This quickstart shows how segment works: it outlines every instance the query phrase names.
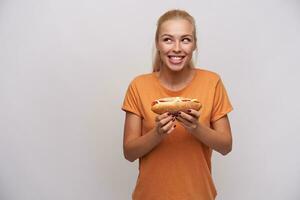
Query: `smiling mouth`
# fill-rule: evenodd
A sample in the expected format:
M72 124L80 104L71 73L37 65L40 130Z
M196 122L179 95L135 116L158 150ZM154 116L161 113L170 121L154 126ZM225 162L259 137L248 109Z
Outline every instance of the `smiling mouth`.
M186 56L167 56L169 57L169 61L173 64L180 64L183 60L185 57Z

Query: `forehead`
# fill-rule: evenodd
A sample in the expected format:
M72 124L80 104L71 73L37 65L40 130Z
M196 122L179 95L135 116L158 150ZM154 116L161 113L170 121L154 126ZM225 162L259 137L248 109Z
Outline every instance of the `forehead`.
M193 29L194 29L192 24L188 21L184 19L171 19L173 20L168 20L162 23L160 29L160 35L166 34L175 35L184 35L188 34L193 35Z

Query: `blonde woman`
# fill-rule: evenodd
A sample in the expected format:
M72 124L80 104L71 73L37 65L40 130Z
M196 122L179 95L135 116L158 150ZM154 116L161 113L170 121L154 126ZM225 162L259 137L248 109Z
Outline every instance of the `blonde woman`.
M219 75L207 70L194 67L192 60L193 53L197 48L197 42L195 22L192 16L183 10L170 10L162 15L158 20L155 38L156 52L153 64L153 72L135 77L129 85L122 108L126 113L124 131L123 148L125 158L132 162L139 158L139 173L135 188L132 194L132 199L137 200L214 200L217 193L211 176L211 157L213 149L225 156L232 150L232 139L230 125L227 114L231 111L232 107L224 86ZM199 111L193 110L187 110L175 116L168 112L160 115L151 112L151 104L154 100L166 97L175 97L177 96L198 99L201 103L203 108Z

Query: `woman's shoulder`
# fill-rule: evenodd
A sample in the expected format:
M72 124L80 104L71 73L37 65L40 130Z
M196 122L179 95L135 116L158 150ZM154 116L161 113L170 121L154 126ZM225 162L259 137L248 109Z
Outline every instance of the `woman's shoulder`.
M218 81L220 79L220 75L217 73L213 71L205 69L206 68L196 68L198 74L198 76L199 74L202 79L204 78L208 79L212 81Z
M137 82L142 81L151 80L153 76L153 73L143 73L145 74L140 74L135 76L132 80L133 81L139 81Z
M153 77L154 74L152 73L143 73L145 74L141 74L137 75L132 79L130 84L135 85L139 85L152 84L154 80Z

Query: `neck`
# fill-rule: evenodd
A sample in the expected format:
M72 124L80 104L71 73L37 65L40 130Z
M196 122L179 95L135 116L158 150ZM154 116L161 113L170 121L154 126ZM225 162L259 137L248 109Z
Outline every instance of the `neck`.
M160 71L158 73L158 77L162 84L169 88L170 89L175 89L173 90L179 89L186 86L192 79L194 75L194 71L193 68L189 67L185 67L180 71L172 71L170 70L166 67L162 67Z

